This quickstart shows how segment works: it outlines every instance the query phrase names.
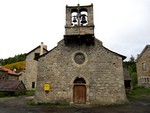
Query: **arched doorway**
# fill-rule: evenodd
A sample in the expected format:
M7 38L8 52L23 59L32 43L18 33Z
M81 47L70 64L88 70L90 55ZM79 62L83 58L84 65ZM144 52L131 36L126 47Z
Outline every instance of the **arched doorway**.
M86 81L81 77L82 78L77 77L74 81L73 92L73 100L74 104L86 104Z

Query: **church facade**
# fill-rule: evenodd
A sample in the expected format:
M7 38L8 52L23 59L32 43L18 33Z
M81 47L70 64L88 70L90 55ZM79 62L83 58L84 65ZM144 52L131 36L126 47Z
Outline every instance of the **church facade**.
M125 58L126 57L110 50L103 46L102 42L95 38L94 34L93 11L93 4L86 6L79 6L81 5L73 6L66 6L66 22L64 39L59 42L57 46L45 54L41 55L38 59L38 66L37 83L35 97L35 102L57 103L83 104L99 104L103 105L116 104L122 104L128 101L126 96L124 84L123 69L123 63L122 63Z

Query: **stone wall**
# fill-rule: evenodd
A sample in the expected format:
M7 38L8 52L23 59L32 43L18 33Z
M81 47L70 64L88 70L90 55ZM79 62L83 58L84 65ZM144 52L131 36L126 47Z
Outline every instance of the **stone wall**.
M34 90L36 86L37 73L37 69L38 63L35 59L34 61L35 55L35 53L40 53L40 47L38 48L37 49L33 51L29 54L26 56L26 66L25 73L23 74L25 78L24 80L25 86L27 90ZM35 87L32 87L34 81L35 85ZM43 52L46 53L46 51Z
M86 104L103 104L101 105L110 104L121 104L127 102L127 100L124 87L123 68L122 63L122 59L121 57L102 46L102 42L96 40L94 46L80 46L74 45L68 47L64 45L64 41L63 40L59 42L57 47L44 56L38 59L38 70L37 85L35 97L35 102L48 102L53 103L57 102L70 103L74 103L73 100L73 86L74 86L73 82L77 77L81 77L85 79L86 83ZM78 64L74 61L74 57L76 53L80 53L84 54L85 58L85 59L84 63L80 64ZM45 92L44 89L44 85L45 83L49 83L51 88L49 92Z
M22 83L25 84L25 70L22 71L18 73L20 74L19 78L19 82L20 81L24 82Z
M79 6L66 6L66 22L65 31L65 35L80 35L78 34L82 35L89 34L94 34L94 29L93 14L93 4L85 6L83 6L77 5ZM80 17L77 17L78 21L79 21L78 23L79 25L73 26L72 23L72 10L77 10L77 14L78 12L77 16L81 16L80 11L81 10L83 9L87 9L88 16L87 17L87 23L89 23L85 26L80 25L79 23L80 23Z
M139 86L150 87L150 46L146 46L145 51L142 52L140 56L136 62L137 69L138 79L138 84Z
M12 75L8 74L8 80L19 80L19 75Z
M34 61L34 54L35 52L39 53L40 50L39 49L29 54L26 58L26 63L25 78L25 85L27 90L32 90L35 88L32 88L32 82L36 82L37 76L37 67L38 63L35 59Z
M0 70L0 80L7 80L8 79L8 75L7 71Z

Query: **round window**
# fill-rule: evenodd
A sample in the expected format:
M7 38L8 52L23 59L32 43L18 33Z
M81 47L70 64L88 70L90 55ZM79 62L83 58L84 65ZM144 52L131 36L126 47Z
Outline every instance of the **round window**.
M74 57L74 61L78 64L83 64L85 61L85 57L83 53L79 52L80 53L76 53Z

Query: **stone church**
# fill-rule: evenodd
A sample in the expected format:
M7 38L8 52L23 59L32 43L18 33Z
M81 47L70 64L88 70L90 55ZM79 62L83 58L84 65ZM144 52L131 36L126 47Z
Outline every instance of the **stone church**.
M38 63L37 86L35 96L35 102L57 103L82 104L99 104L103 105L116 104L122 104L128 101L126 96L124 84L123 69L123 61L126 57L110 50L103 46L102 42L95 38L94 32L93 11L93 4L90 5L84 6L76 5L78 6L66 6L66 17L65 34L63 39L59 42L57 46L45 54L44 54L37 58Z

